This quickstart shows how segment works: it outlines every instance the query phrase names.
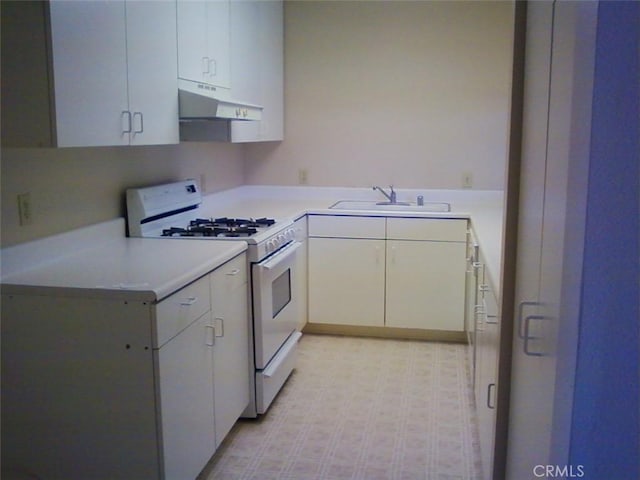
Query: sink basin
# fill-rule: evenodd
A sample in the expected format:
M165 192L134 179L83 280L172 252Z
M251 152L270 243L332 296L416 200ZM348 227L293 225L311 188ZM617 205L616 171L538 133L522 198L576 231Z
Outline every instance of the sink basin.
M418 205L413 202L397 202L395 203L385 202L351 200L342 200L329 207L331 209L356 210L396 211L419 212L451 212L451 207L449 203L441 202L425 202L424 205Z

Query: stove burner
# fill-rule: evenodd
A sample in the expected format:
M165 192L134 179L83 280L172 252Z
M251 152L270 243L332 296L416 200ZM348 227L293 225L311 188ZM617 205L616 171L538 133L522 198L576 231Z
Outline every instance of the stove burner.
M216 237L220 236L225 237L248 237L258 232L257 229L248 227L216 227L209 225L191 225L186 228L173 227L162 230L162 236L167 237L175 236L184 237Z
M186 228L176 227L167 228L162 231L162 236L167 237L175 236L186 237L210 236L213 237L248 237L257 233L258 229L268 227L274 224L275 220L266 218L252 219L240 219L223 217L214 219L210 218L208 219L198 218L190 221Z
M221 217L222 218L210 219L204 219L200 218L191 220L190 225L193 226L202 226L229 227L252 228L258 228L271 226L275 223L274 219L263 218L255 219L245 219Z

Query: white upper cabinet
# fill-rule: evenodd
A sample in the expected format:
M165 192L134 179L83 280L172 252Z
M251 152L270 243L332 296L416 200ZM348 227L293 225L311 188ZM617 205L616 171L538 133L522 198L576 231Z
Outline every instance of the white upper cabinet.
M206 83L218 88L225 87L224 93L235 101L263 107L260 120L246 121L231 121L181 122L180 135L182 141L223 141L239 143L271 141L281 141L284 137L284 54L283 1L261 0L199 1L178 0L178 36L179 76L182 79ZM210 72L215 72L218 78L213 78Z
M209 84L226 88L230 88L230 40L229 36L230 6L229 0L202 1L178 0L177 5L178 47L178 74L180 78Z
M52 1L50 5L50 12L55 105L55 122L58 147L75 146L129 145L129 125L127 85L127 72L126 15L124 2L72 2Z
M176 7L174 2L149 2L131 1L126 3L126 17L127 59L129 110L132 116L132 124L130 138L130 145L157 144L174 144L179 143L178 113L176 22Z
M24 45L24 52L41 51L47 54L35 58L39 68L24 68L25 59L21 58L20 47L6 57L3 49L3 121L13 126L3 130L3 146L56 146L61 147L158 144L179 143L177 84L176 8L173 2L100 1L74 2L53 0L45 4L33 2L13 2L3 7L3 29L11 23L21 25L3 32L2 43L8 45ZM37 103L23 101L31 97L39 99ZM32 79L35 70L38 74L38 82Z
M230 142L282 141L284 137L284 56L283 5L282 1L250 1L242 2L236 1L231 3L231 52L232 93L234 97L263 107L262 118L258 121L231 123Z

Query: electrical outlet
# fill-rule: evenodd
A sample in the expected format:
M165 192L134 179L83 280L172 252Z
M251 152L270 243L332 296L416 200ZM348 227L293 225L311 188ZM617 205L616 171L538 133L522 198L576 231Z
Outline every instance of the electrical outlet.
M468 172L466 172L462 174L462 188L469 189L473 187L473 178L472 173Z
M30 225L32 222L32 209L31 204L30 193L24 193L17 196L19 216L19 224L24 226L25 225Z
M298 172L298 180L300 185L307 185L308 183L308 170L305 168L300 168Z

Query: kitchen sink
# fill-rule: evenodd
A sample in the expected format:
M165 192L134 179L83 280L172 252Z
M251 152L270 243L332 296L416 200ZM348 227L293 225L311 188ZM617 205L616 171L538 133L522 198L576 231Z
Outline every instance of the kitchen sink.
M397 203L355 200L340 200L328 208L332 209L353 210L397 211L416 212L451 212L451 204L444 202L424 202L424 205L419 205L414 202L395 202Z

